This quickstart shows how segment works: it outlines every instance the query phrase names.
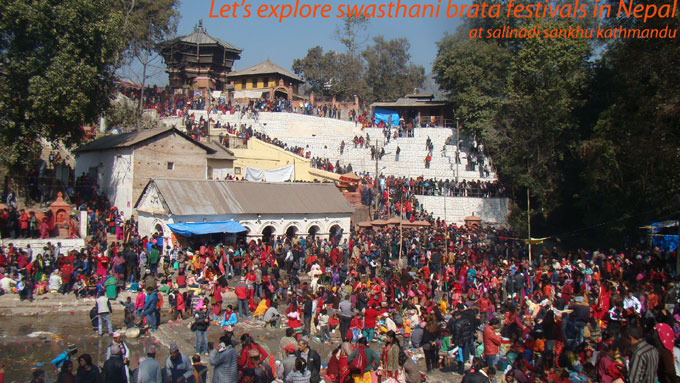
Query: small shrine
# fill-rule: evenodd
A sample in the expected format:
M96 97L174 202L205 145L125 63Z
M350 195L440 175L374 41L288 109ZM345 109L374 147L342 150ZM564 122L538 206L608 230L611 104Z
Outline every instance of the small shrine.
M63 238L69 238L69 227L70 221L71 205L66 202L63 198L63 195L60 191L56 200L49 207L53 217L54 217L54 228L58 233L58 237Z

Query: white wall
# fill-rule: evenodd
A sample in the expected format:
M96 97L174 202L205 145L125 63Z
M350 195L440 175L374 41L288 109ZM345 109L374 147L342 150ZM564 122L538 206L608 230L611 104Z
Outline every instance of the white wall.
M91 167L99 167L97 182L113 205L125 213L126 218L130 216L136 201L132 201L133 171L133 153L132 148L123 148L121 149L109 150L98 152L91 152L79 153L76 158L75 176L80 177L83 173L88 174Z
M349 236L351 215L331 214L327 215L313 215L295 214L284 217L277 215L262 214L259 220L255 215L236 216L224 215L200 216L170 216L162 214L152 214L140 211L138 227L141 236L149 236L155 233L155 225L160 224L163 228L164 236L169 239L170 231L166 224L182 222L203 222L204 217L208 222L235 220L239 222L245 227L249 229L249 237L260 237L264 228L268 226L275 227L273 235L284 235L290 226L297 227L298 233L306 235L311 227L319 226L318 236L327 237L332 226L337 225L343 229L343 239Z
M507 220L509 211L509 200L506 198L485 198L463 197L423 196L416 196L420 204L422 204L425 210L432 213L435 218L438 217L448 222L454 222L458 224L464 223L464 218L473 215L482 218L484 224L507 224Z
M34 256L43 252L43 247L47 245L48 242L56 246L57 243L61 243L61 253L65 255L68 251L75 250L79 251L85 247L85 241L81 238L74 239L58 238L51 238L47 239L2 239L0 242L3 246L7 246L12 243L16 248L26 249L29 244L33 250Z

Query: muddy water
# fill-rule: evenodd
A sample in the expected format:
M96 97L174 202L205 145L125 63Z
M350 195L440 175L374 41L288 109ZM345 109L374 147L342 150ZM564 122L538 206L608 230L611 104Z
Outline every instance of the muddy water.
M111 342L111 336L100 337L93 331L87 313L83 312L69 313L60 312L53 315L29 316L6 316L0 317L0 364L5 366L5 382L30 382L32 370L38 367L46 371L46 383L56 381L57 371L49 362L66 349L68 343L74 343L78 348L77 356L86 353L91 355L94 363L101 366L104 362L106 348ZM142 355L146 342L153 342L153 338L143 337L136 339L124 339L131 352L131 367L136 368L137 364L137 356ZM159 346L158 360L164 361L168 352ZM113 323L118 324L122 323L122 315L118 316L114 314ZM77 359L73 358L74 363L77 367Z
M56 382L57 372L50 362L65 349L70 342L78 347L77 356L86 353L91 355L95 364L103 366L106 348L112 341L110 336L99 337L91 326L87 312L58 312L36 316L0 316L0 364L5 366L5 383L30 381L32 370L38 367L46 372L46 383ZM280 353L279 340L285 334L283 329L264 328L260 325L239 322L235 329L234 339L237 343L242 333L249 332L253 338L278 359ZM182 323L167 324L169 319L163 310L161 323L167 340L178 343L181 351L189 356L193 355L194 335L187 327L191 320L186 320ZM135 339L124 339L130 349L131 359L130 367L135 370L140 356L145 355L145 347L149 344L157 345L157 359L163 368L168 354L167 345L162 345L151 336L145 335ZM319 352L323 363L328 362L329 352L339 345L339 339L335 337L334 342L322 344L317 342L312 338L311 347ZM460 377L449 374L434 373L427 378L431 383L446 382L458 382ZM211 325L208 331L208 342L217 342L222 332L218 326ZM119 310L113 317L114 328L123 324L123 317ZM378 353L383 345L374 343L370 345ZM207 358L202 357L204 364L208 365ZM425 367L421 359L421 369Z

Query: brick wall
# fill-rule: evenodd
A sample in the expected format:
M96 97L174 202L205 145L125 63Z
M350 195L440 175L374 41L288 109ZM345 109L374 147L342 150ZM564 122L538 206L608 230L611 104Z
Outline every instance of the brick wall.
M154 141L148 142L135 148L133 156L134 175L132 195L134 205L146 185L151 178L176 178L197 179L201 180L206 179L207 169L206 151L195 144L178 135L170 133L165 135L158 136ZM172 169L168 169L168 162L173 163Z

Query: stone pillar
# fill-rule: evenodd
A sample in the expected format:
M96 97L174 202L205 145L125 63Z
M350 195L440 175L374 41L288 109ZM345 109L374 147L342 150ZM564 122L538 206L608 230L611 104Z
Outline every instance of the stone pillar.
M88 224L87 219L88 221L88 215L87 211L80 211L79 224L80 222L80 230L79 234L81 238L85 238L87 235L87 230Z
M314 104L314 92L311 92L310 95L310 102L313 106Z
M107 128L107 124L106 117L102 116L100 118L99 130L101 133L105 133Z
M358 114L359 110L359 99L357 95L355 95L354 98L354 108L357 112Z
M330 106L335 106L336 104L336 97L335 94L332 98L332 105Z

